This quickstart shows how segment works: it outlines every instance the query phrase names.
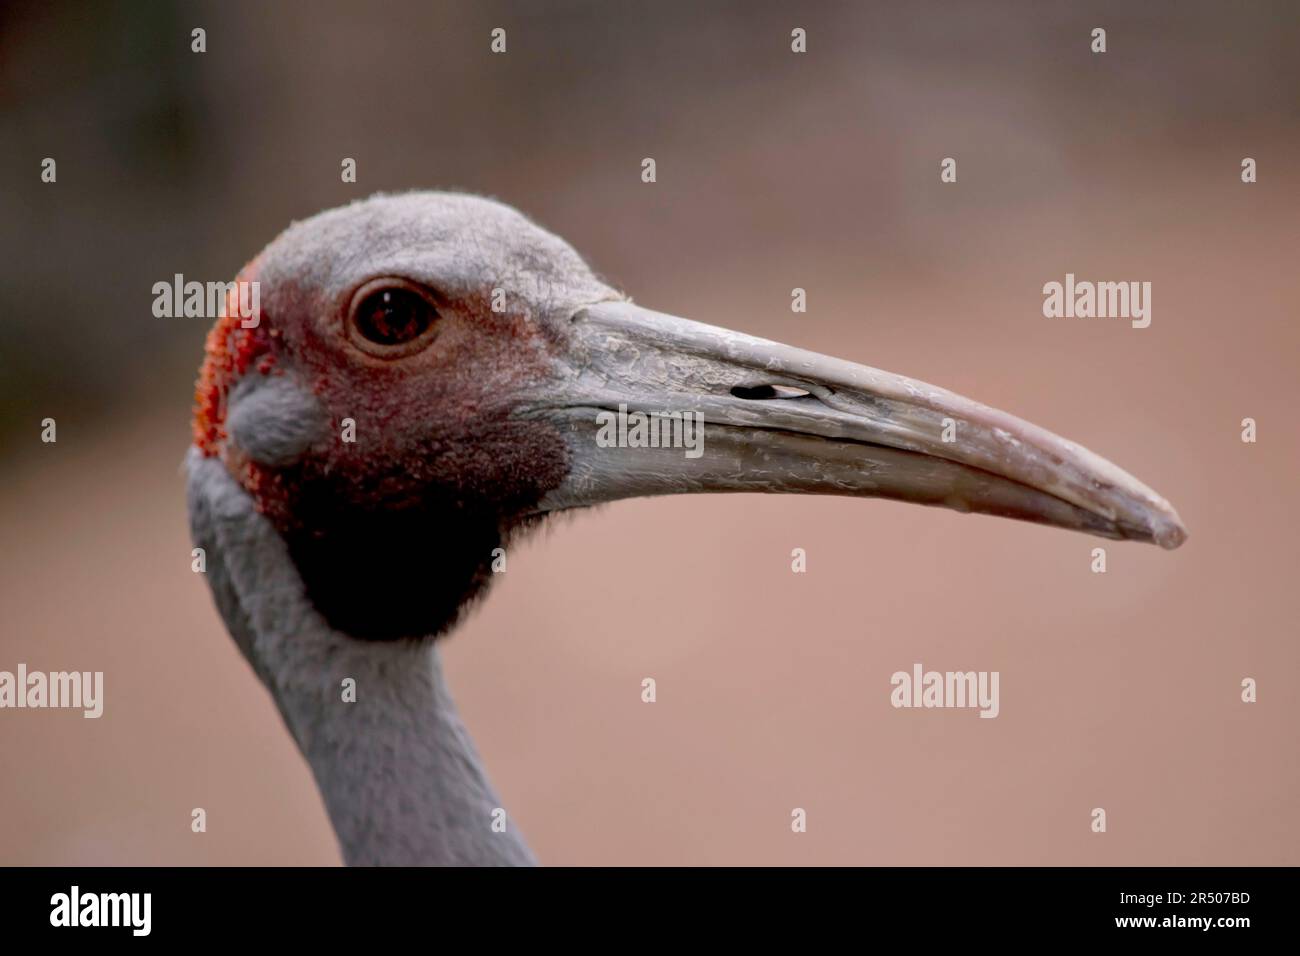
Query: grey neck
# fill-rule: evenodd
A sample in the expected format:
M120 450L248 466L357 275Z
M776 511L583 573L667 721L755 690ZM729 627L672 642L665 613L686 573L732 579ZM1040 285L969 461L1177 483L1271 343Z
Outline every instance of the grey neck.
M365 643L332 630L309 603L283 541L220 461L191 450L188 462L191 521L195 544L206 551L207 577L218 606L236 642L273 695L290 730L311 767L348 865L527 865L536 862L491 787L478 754L454 706L433 641Z

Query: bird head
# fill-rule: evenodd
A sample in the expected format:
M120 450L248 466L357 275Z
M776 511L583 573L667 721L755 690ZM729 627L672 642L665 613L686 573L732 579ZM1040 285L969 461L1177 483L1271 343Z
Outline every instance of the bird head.
M1030 423L920 381L635 306L596 277L571 246L503 204L463 194L412 193L372 197L292 225L244 269L238 280L258 283L260 311L255 324L233 310L211 330L197 388L194 442L202 456L219 458L285 539L311 601L333 627L358 638L385 639L439 634L489 581L496 551L544 515L629 497L692 492L791 492L883 497L1014 518L1174 548L1186 537L1178 516L1164 499L1111 463Z

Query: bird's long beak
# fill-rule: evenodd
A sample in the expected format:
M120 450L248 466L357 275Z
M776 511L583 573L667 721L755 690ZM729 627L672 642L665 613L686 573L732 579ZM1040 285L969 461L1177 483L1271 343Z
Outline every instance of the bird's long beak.
M1164 499L1123 470L1082 447L1016 417L923 382L784 345L619 302L607 302L575 311L559 378L531 402L527 414L543 416L560 426L570 451L570 474L542 500L540 510L555 511L638 496L706 492L810 493L889 498L1056 525L1110 538L1148 541L1173 549L1187 536L1177 513Z

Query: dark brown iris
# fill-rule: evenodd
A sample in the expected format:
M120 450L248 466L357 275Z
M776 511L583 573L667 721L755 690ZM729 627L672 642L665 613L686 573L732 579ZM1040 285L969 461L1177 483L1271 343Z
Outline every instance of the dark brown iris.
M384 288L371 293L361 303L355 313L356 328L366 340L379 345L394 346L408 343L423 334L437 318L433 305L417 293L403 288Z

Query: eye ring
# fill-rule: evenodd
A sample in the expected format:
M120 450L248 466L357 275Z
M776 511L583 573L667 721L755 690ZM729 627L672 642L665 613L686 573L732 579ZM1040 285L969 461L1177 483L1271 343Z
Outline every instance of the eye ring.
M351 343L363 352L376 357L390 359L408 356L424 349L435 337L440 316L435 298L427 289L408 280L396 277L383 277L367 281L352 294L346 318L346 332Z

